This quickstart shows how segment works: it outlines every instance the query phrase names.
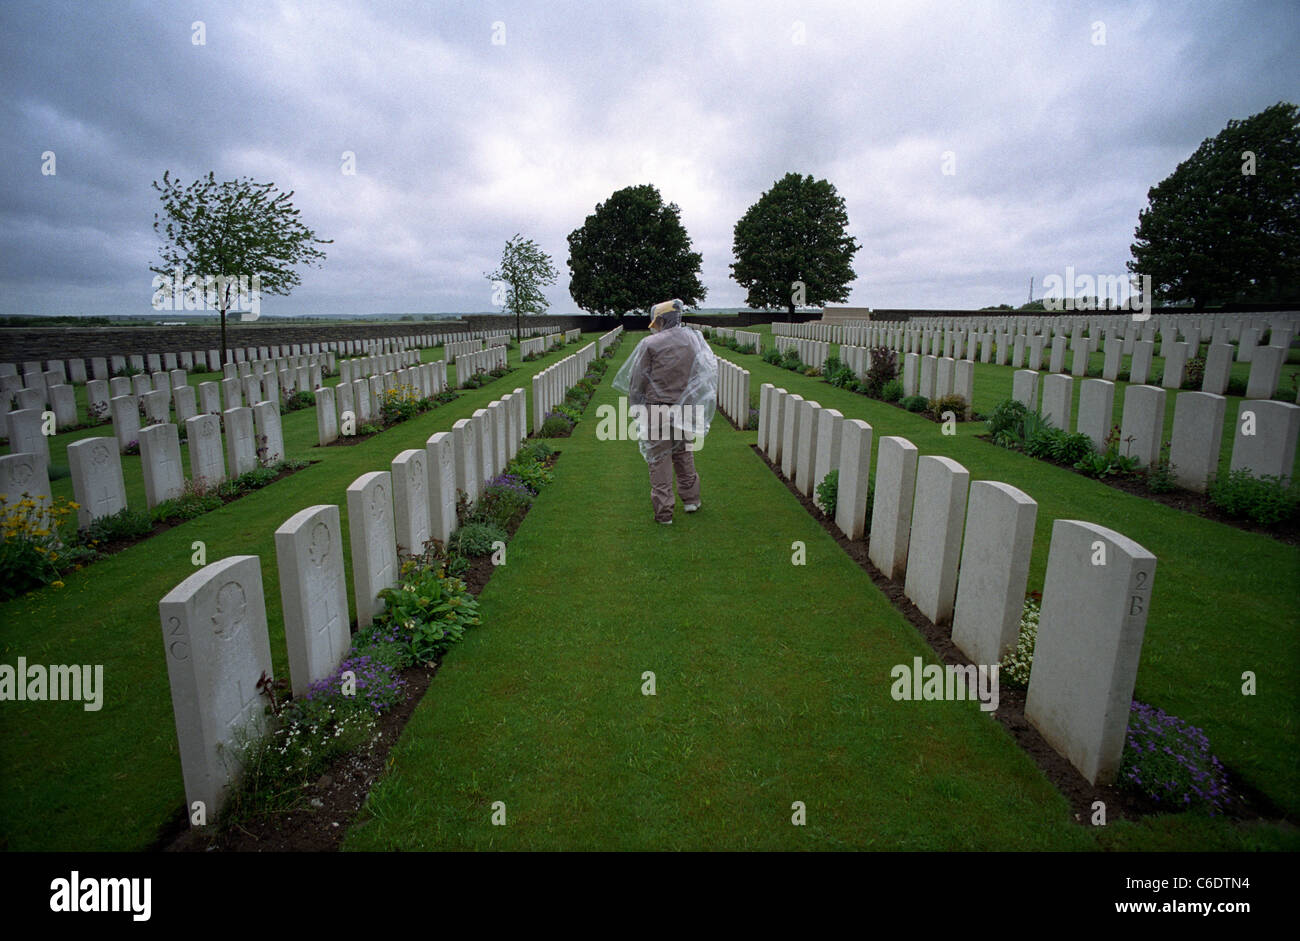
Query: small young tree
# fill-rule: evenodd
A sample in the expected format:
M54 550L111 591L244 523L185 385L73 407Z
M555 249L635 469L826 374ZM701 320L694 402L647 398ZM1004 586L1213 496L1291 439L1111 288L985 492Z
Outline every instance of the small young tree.
M544 313L549 305L542 288L555 283L558 274L549 255L542 251L531 239L525 240L518 233L505 244L500 265L496 271L484 276L494 283L493 303L501 305L508 312L513 312L516 317L516 341L522 340L522 315L535 315Z
M315 233L298 220L299 212L290 202L293 192L279 193L273 183L257 183L246 177L217 184L213 172L185 187L167 171L161 183L153 182L163 201L163 212L155 214L154 229L164 240L160 250L163 266L149 269L169 280L178 271L217 306L220 314L222 362L227 358L227 313L252 278L260 292L286 296L301 280L293 265L320 263L326 254L315 246L333 242L316 238Z

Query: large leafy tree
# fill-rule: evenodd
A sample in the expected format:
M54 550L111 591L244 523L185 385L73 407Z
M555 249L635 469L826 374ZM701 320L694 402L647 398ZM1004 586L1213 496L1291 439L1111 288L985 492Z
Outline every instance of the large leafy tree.
M1300 295L1300 109L1290 103L1278 103L1243 121L1232 120L1216 137L1205 140L1169 177L1148 191L1149 206L1140 212L1129 271L1151 277L1153 293L1162 302L1190 301L1197 306L1235 302L1291 301Z
M819 306L827 302L848 300L850 283L857 277L850 264L860 245L847 233L848 219L844 201L830 182L791 172L778 181L753 204L735 225L733 251L736 261L730 266L734 280L747 290L747 304L757 308L787 308L792 317L797 305Z
M691 250L691 241L680 220L680 211L676 204L665 205L657 188L647 183L616 191L587 218L582 227L569 234L570 293L580 308L597 313L617 314L648 309L657 302L678 297L688 307L696 306L707 294L699 276L703 256Z
M333 242L316 238L315 232L298 220L299 213L290 200L294 192L279 193L273 183L258 183L246 178L217 183L212 172L185 187L166 170L162 181L152 183L163 201L163 212L155 214L154 229L164 241L160 248L163 266L149 269L166 278L180 270L186 278L195 278L206 296L211 297L220 313L222 361L227 359L227 314L239 297L240 284L254 283L261 292L286 296L301 280L293 265L320 263L326 255L316 246Z
M505 246L498 270L484 276L493 282L501 284L505 289L501 300L505 310L516 315L516 339L522 339L522 316L543 314L549 305L542 288L555 283L558 274L549 255L542 251L531 239L525 240L518 232Z

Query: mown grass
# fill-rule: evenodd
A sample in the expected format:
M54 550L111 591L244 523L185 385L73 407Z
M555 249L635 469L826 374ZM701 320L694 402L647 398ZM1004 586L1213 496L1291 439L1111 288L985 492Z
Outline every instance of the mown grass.
M517 387L530 388L528 376L580 348L571 344L455 400L354 446L318 448L314 409L301 410L282 416L287 455L321 462L292 476L64 577L63 589L45 588L0 606L0 663L15 664L21 655L31 664L104 664L104 706L92 713L73 702L6 702L0 706L0 762L6 786L0 790L0 847L12 850L137 850L150 845L161 826L183 806L184 799L172 707L158 619L158 601L193 571L194 542L202 540L209 563L230 555L253 554L260 558L275 673L288 676L273 535L275 528L300 509L320 503L339 504L347 546L345 488L363 472L389 469L392 458L408 447L422 448L429 436ZM123 460L131 505L145 505L138 456ZM51 443L54 461L78 435L112 434L107 427L56 437ZM56 481L54 491L71 497L70 480ZM347 551L349 605L355 610ZM519 368L517 351L512 352L511 365ZM427 350L424 359L442 358Z
M979 440L983 423L958 424L956 436L943 436L940 425L892 406L765 363L755 356L727 354L751 372L753 389L767 381L872 424L876 437L899 434L915 443L922 454L943 454L963 464L975 479L999 480L1021 488L1040 504L1028 587L1042 589L1053 519L1080 519L1105 525L1137 541L1157 556L1158 563L1135 696L1205 729L1218 755L1290 814L1300 810L1300 591L1300 550L1266 536L1247 532L1130 495L1073 472ZM988 409L1010 393L1011 368L979 364L975 378L976 409ZM1242 695L1243 675L1248 670L1260 680L1257 695Z
M347 850L536 849L1045 849L1244 848L1294 845L1294 838L1275 828L1167 818L1108 827L1103 837L1072 821L1067 804L997 724L970 703L896 703L889 696L889 668L931 654L922 639L748 448L755 436L717 421L696 461L702 477L704 509L665 528L652 523L645 466L633 443L595 440L595 408L616 398L604 383L557 467L557 481L540 497L480 600L484 624L450 653L391 756L390 770L371 792L365 818L348 834ZM807 808L807 827L791 825L796 800ZM806 545L807 566L792 565L794 542ZM655 673L656 696L641 694L646 670ZM506 826L491 823L498 801L505 805Z

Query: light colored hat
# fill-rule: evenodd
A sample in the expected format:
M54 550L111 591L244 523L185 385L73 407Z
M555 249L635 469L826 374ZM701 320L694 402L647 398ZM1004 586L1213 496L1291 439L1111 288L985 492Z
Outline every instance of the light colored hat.
M680 323L684 305L680 299L675 299L654 305L650 310L651 318L650 328L674 326Z

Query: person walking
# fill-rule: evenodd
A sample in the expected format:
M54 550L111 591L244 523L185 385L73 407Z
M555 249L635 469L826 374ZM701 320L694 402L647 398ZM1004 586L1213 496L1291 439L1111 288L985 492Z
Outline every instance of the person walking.
M717 405L717 361L701 334L682 324L683 302L676 299L655 305L651 310L651 334L639 343L614 379L612 387L628 395L630 406L643 408L646 420L640 423L639 450L648 463L654 519L661 524L672 524L674 504L673 483L675 474L678 494L686 512L693 513L701 507L701 488L692 453L702 445Z

